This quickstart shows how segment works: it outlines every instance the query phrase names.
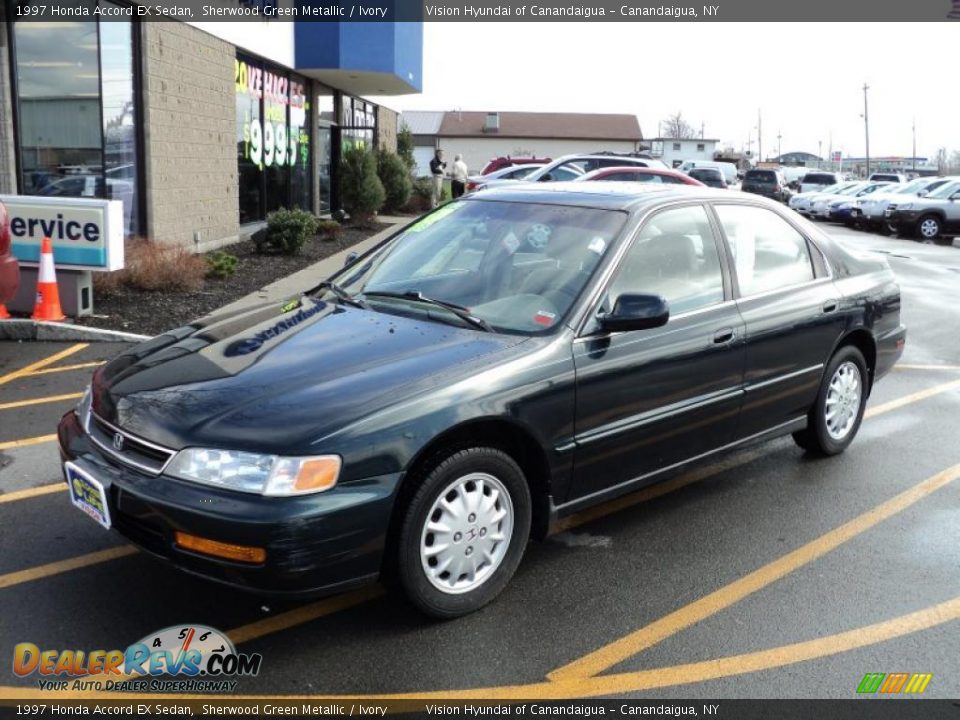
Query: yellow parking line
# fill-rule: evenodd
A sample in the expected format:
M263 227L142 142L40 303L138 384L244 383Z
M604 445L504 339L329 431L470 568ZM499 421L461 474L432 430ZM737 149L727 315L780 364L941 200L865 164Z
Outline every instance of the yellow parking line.
M4 410L35 405L77 399L83 396L80 392L57 395L5 403L0 404L0 410Z
M20 490L0 494L0 504L12 502L67 490L67 485L63 482L58 482L52 484Z
M13 371L0 377L0 386L13 380L30 374L88 347L88 343L79 343L74 345L45 358L30 364L18 370Z
M107 362L105 361L92 361L89 362L42 369L29 373L29 376L33 376L46 374L63 372L83 369L101 366Z
M29 446L55 441L57 437L56 434L47 435L4 442L0 442L0 451Z
M77 569L131 555L137 552L135 548L127 545L90 553L18 571L0 575L0 589L48 577Z
M833 530L741 578L673 612L654 622L568 664L548 674L548 679L557 681L594 676L690 626L714 615L842 545L883 521L902 511L960 477L960 463L925 480Z
M939 384L906 396L867 409L865 413L865 418L871 418L934 396L956 389L960 389L960 379L940 384Z

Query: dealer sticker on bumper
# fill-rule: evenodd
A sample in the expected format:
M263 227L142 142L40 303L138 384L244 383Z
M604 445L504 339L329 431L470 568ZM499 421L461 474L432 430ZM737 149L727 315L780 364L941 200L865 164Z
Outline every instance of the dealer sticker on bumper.
M83 512L107 529L111 528L111 521L105 488L102 483L72 463L66 462L64 466L72 503Z

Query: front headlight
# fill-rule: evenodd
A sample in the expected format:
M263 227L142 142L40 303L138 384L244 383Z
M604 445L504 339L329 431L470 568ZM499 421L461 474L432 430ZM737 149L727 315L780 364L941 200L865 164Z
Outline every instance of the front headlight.
M88 421L91 409L92 401L92 390L89 383L85 389L79 402L75 409L75 413L79 420L81 426L85 431L88 427Z
M910 210L914 207L913 203L907 203L896 206L898 210Z
M188 481L268 496L290 496L322 492L335 486L341 466L341 458L336 455L293 457L259 454L240 451L197 448L188 448L178 452L165 471L169 475Z

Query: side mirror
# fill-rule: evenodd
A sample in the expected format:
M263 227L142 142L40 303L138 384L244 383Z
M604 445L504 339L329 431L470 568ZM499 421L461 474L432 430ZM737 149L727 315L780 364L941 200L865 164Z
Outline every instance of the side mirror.
M356 251L351 251L346 257L344 263L344 267L351 265L359 257L359 253Z
M952 201L956 200L960 200L960 192L955 192L950 196L950 200Z
M924 190L920 190L917 194L917 197L921 197L919 198L925 197L929 194L929 190L926 189L922 189Z
M660 295L646 294L622 294L617 298L612 311L598 318L601 329L605 331L625 331L654 328L665 325L669 318L669 308L667 300Z

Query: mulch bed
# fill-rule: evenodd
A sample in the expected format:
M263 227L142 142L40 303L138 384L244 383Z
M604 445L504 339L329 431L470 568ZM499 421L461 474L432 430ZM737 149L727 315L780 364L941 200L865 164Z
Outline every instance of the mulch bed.
M253 242L249 240L224 247L223 251L236 256L239 260L235 275L225 279L207 278L202 289L195 291L146 290L124 287L109 295L94 293L94 316L77 319L76 324L148 335L154 335L181 325L260 289L271 283L350 247L390 226L386 224L378 224L370 229L343 227L337 240L323 240L318 237L307 243L300 254L296 256L257 253Z

